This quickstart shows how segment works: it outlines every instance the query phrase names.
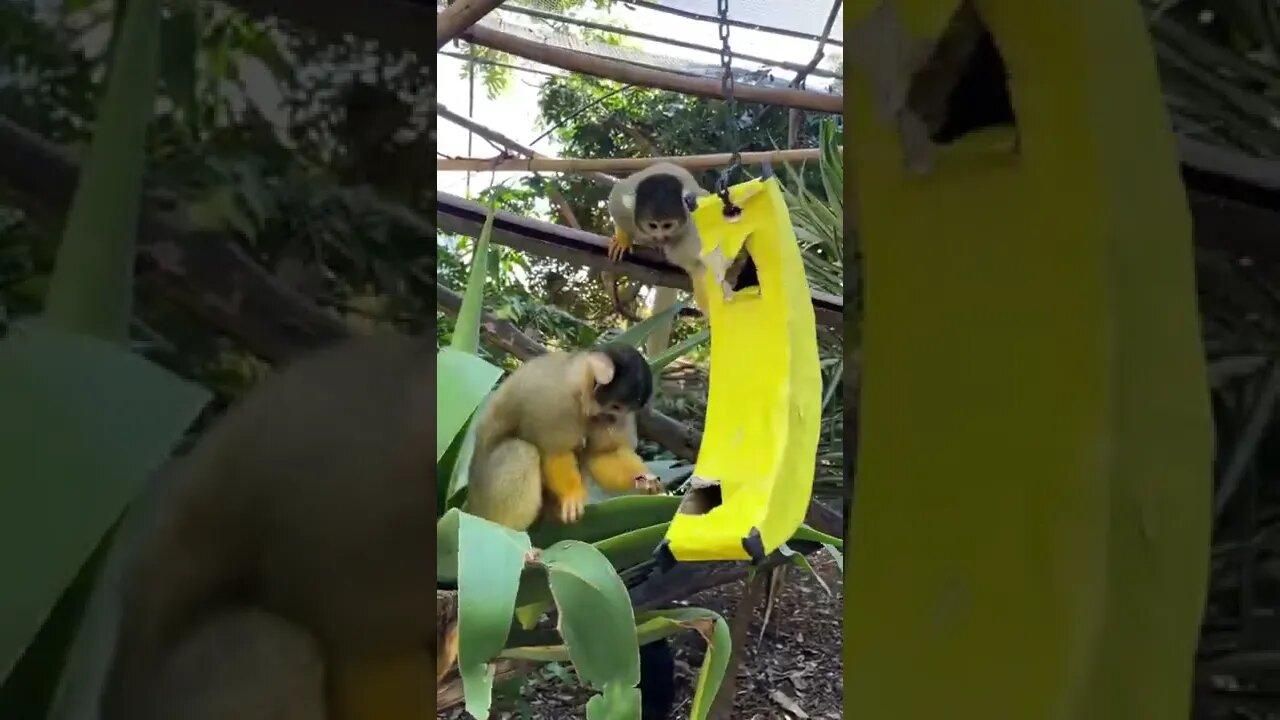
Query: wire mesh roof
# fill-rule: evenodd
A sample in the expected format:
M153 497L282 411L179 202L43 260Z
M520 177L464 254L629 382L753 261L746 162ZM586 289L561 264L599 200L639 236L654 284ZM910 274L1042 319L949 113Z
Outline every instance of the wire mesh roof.
M834 0L728 0L728 17L732 22L757 27L762 30L810 36L816 39L821 36L832 7ZM619 0L623 3L656 9L665 9L690 17L712 21L718 20L717 0ZM843 6L838 12L829 37L840 43L843 38Z
M557 47L576 51L638 66L697 77L719 78L722 71L718 64L695 62L686 57L678 57L586 39L575 34L551 32L504 20L495 13L484 17L478 24L499 31ZM752 62L738 60L733 63L735 79L745 84L776 87L787 87L792 74ZM831 92L830 82L810 83L809 89L818 92Z

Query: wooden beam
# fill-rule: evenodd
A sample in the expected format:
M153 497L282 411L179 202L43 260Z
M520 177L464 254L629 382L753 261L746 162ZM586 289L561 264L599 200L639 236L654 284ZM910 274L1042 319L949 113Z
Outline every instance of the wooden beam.
M622 260L615 263L607 258L608 239L600 235L527 218L502 210L497 210L490 238L492 242L582 266L624 274L646 284L690 290L690 280L684 272L667 262L657 251L650 248L635 248ZM445 193L437 193L437 224L440 230L472 237L478 237L488 212L485 205ZM842 328L843 298L819 291L811 291L817 323L829 327Z
M684 48L719 56L721 48L689 42L659 34L641 32L636 30L565 15L514 5L506 5L501 11L598 30L602 32L627 36L671 46ZM735 48L733 54L734 60L760 64L796 72L806 71L806 65L759 56L742 52ZM807 73L818 77L833 78L840 78L840 75L833 71L814 67L809 69Z
M504 0L455 0L452 4L443 9L438 15L436 21L436 50L441 49L449 42L503 4Z
M719 79L689 76L642 67L585 53L549 45L478 25L462 33L461 37L469 42L554 67L638 86L672 91L701 97L722 98L723 94ZM843 96L817 92L737 83L734 90L735 97L743 101L836 114L843 112Z
M451 111L446 106L437 103L436 110L438 115L489 141L530 158L544 158L548 157L498 132L480 124L471 119ZM616 178L601 172L591 172L587 174L606 186L611 186L617 182ZM437 172L442 169L437 164Z
M725 166L731 161L732 153L718 153L702 155L641 158L553 158L542 156L527 158L436 158L436 168L437 172L520 171L583 172L613 171L618 172L634 172L660 161L674 164L693 170ZM757 165L767 162L777 164L817 160L821 154L819 147L784 150L743 152L740 157L742 165Z

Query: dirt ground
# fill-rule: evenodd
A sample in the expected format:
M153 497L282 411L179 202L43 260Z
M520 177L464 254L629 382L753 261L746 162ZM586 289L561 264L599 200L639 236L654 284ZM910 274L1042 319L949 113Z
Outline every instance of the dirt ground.
M739 668L733 720L834 720L842 718L842 659L843 585L838 566L824 551L810 556L814 567L831 592L830 596L815 577L797 568L790 569L768 625L761 638L763 607L758 608L748 636L748 650ZM569 677L546 670L521 688L521 712L493 712L495 720L574 720L585 717L586 693ZM686 720L705 646L692 631L673 638L679 691L672 720ZM688 604L716 610L729 621L744 590L745 580L692 596ZM461 720L468 717L459 707L440 714L440 719Z

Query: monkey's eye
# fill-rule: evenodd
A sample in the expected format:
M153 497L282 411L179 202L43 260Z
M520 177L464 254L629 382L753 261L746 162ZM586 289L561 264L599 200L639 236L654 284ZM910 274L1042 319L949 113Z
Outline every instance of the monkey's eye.
M661 229L665 232L670 232L674 230L676 226L676 222L673 220L668 220L661 223Z
M660 223L653 221L647 221L643 223L643 227L650 232L657 232L660 228Z

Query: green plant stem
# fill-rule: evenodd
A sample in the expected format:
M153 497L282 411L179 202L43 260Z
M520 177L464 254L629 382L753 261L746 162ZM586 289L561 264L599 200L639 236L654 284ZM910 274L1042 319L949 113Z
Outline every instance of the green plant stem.
M118 33L92 143L72 202L46 300L45 317L65 328L121 343L127 339L128 323L132 313L135 238L140 207L147 127L152 114L158 67L159 37L159 0L129 0Z
M467 286L457 317L451 344L453 349L474 355L478 354L480 326L482 316L485 284L488 274L489 241L496 212L496 200L490 204L482 230L475 244Z

